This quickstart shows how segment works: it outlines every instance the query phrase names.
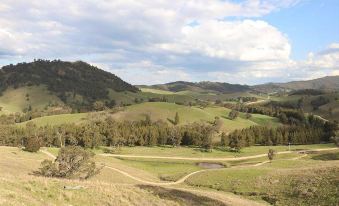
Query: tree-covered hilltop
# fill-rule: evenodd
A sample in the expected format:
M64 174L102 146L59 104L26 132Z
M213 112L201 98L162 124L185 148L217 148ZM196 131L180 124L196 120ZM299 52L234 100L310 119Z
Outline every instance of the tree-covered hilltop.
M123 91L138 92L139 89L125 82L115 75L81 61L73 62L68 62L57 60L52 61L46 60L35 60L34 62L26 63L19 63L15 65L11 65L5 66L0 69L0 93L11 87L16 88L25 86L46 85L49 91L55 93L59 98L65 102L70 98L74 98L79 95L86 102L90 103L97 100L108 99L109 89L119 92Z

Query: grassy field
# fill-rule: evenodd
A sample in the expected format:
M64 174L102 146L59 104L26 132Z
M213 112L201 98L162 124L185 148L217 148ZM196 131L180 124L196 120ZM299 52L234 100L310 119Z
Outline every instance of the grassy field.
M28 122L32 122L36 124L38 126L51 125L51 126L64 124L67 123L67 124L74 123L78 123L85 122L88 116L88 113L77 113L73 114L64 114L58 115L46 116L38 118L25 122L23 122L16 125L23 126L25 126Z
M223 126L222 129L227 132L235 129L239 129L255 125L270 125L274 126L279 124L277 119L268 116L262 115L253 115L251 119L246 119L242 113L238 119L232 120L228 119L229 109L221 107L213 106L202 109L202 108L179 105L173 103L155 102L148 102L146 103L138 104L127 107L123 112L120 112L114 115L114 118L121 120L139 120L144 119L146 114L151 116L152 120L162 120L167 122L171 122L168 120L173 120L176 112L178 112L180 119L180 124L185 124L189 123L202 121L206 122L213 122L216 116L220 117L223 122Z
M41 153L31 153L25 152L18 148L4 147L0 147L0 205L4 205L8 206L15 205L47 205L77 205L195 205L199 204L210 205L224 205L223 203L215 199L191 192L182 191L178 189L168 188L162 188L142 187L134 184L135 182L118 173L103 169L100 174L86 181L70 180L39 177L30 174L39 167L41 161L48 157ZM80 186L84 188L79 190L65 190L63 186Z
M255 155L262 154L266 154L270 148L278 152L288 151L290 147L286 146L259 146L245 147L238 153L231 152L222 150L214 149L210 152L205 152L199 148L189 147L177 147L173 148L169 147L143 147L139 146L137 147L123 147L119 153L119 154L130 155L152 156L183 157L198 157L205 158L216 157L220 158L225 157L239 157ZM291 145L291 150L317 149L318 148L335 148L334 144L315 144L313 145ZM97 150L97 153L102 153L102 150Z
M337 178L339 174L339 159L337 158L325 161L323 160L314 160L316 156L327 154L327 156L338 156L338 151L333 152L320 152L323 154L312 154L300 159L294 160L273 160L273 162L265 164L259 167L245 168L232 168L228 169L202 172L187 179L187 183L193 186L206 187L218 190L226 191L247 196L256 199L262 199L272 204L283 205L335 205L339 202L339 197L337 196L338 186Z
M6 90L0 97L0 107L3 107L3 111L4 113L8 113L21 112L30 105L31 105L33 109L43 109L50 102L61 102L59 98L55 96L50 94L46 87L40 86L33 86L31 87L23 87L16 89L11 88ZM29 95L29 99L27 101L26 95L28 94Z
M112 117L120 121L127 120L132 121L145 119L145 114L150 115L153 121L162 120L170 124L177 111L180 118L180 124L182 125L195 122L205 122L212 123L217 116L223 121L222 130L226 132L232 131L236 129L240 129L256 125L268 126L272 126L274 127L280 124L277 118L257 114L253 114L250 119L246 119L244 114L241 113L237 119L233 120L228 119L228 114L230 110L226 108L215 106L211 106L203 109L196 107L185 106L172 103L156 102L149 102L138 104L125 107L122 111L112 114ZM29 121L33 122L39 126L50 125L59 125L65 123L80 123L91 118L90 113L75 113L73 114L66 114L47 116L36 118ZM26 124L28 122L17 124L21 126ZM100 118L100 114L95 116ZM93 113L94 115L100 113Z
M142 92L150 93L161 94L175 94L174 92L162 90L157 89L145 88L140 88Z
M105 168L96 176L86 181L68 180L40 177L31 175L39 166L41 161L50 157L40 152L36 153L23 152L20 148L6 147L0 147L0 205L42 205L47 202L51 205L100 205L104 204L113 205L198 205L224 205L219 197L228 198L230 205L252 205L239 200L239 196L232 196L228 192L258 201L264 201L279 205L308 205L312 203L319 205L332 205L339 199L336 195L337 185L333 182L339 173L338 165L339 161L339 150L313 153L307 155L295 153L277 155L273 161L256 167L252 165L267 160L267 156L250 160L234 161L228 164L232 167L215 170L209 170L195 174L179 185L170 187L163 187L148 185L138 186L138 182L119 173ZM179 160L162 160L130 158L115 158L96 155L95 160L98 166L104 165L116 168L143 180L152 182L175 181L192 172L204 169L196 165L197 161ZM157 148L135 147L129 150L130 154L158 155L177 154L179 149L181 155L189 154L192 148ZM257 146L245 149L241 155L248 155L266 153L268 148ZM315 145L291 146L293 150L326 148L333 147L332 143L325 145ZM81 185L85 189L75 190L64 190L63 186L77 186ZM58 148L45 148L56 156ZM220 157L219 151L208 153L212 157ZM286 150L286 147L272 147L278 151ZM126 152L128 148L123 148L121 152ZM234 198L239 202L233 202Z

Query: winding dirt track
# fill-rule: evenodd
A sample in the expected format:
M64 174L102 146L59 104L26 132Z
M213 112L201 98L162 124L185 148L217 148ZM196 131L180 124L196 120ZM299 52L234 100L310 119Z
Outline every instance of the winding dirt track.
M203 161L212 160L216 161L235 160L245 160L250 159L267 156L267 154L263 154L250 156L241 157L227 158L192 158L176 157L172 157L150 156L146 156L128 155L124 155L104 154L100 154L101 156L116 157L128 157L139 158L156 159L189 160L198 160ZM209 169L205 169L193 172L185 176L174 182L153 182L141 179L130 174L117 168L116 168L109 166L105 166L105 168L115 171L125 176L144 184L160 186L171 185L175 185L183 183L190 177L196 174L201 173L207 171L218 170L229 169L227 168ZM253 165L239 166L240 167L255 167L260 166L269 162L270 161L265 161ZM54 159L56 158L54 155L49 152L45 150L41 150L41 152L45 154ZM311 151L322 151L335 150L339 148L326 148L324 149L314 149ZM307 154L303 154L305 155L295 158L290 159L292 160L296 160L301 158L307 156ZM292 153L292 151L288 151L284 152L279 152L276 154L281 154Z
M208 191L198 190L190 188L174 188L179 190L193 193L202 196L209 197L222 202L226 205L234 205L241 206L254 205L252 206L261 205L267 205L265 204L243 198L239 196L232 194L225 193L221 193L217 191ZM109 166L105 166L105 168L112 170L143 184L155 186L166 186L168 187L177 185L183 183L190 177L196 174L201 173L206 171L227 169L228 168L210 169L206 169L193 172L189 174L174 182L153 182L141 179L119 169ZM192 160L218 160L222 159L223 160L227 159L236 160L252 159L254 158L266 156L268 154L257 155L244 157L234 158L179 158L181 159ZM133 156L129 155L129 157L149 158L166 159L179 159L174 157L168 157L146 156ZM270 161L265 161L253 165L239 166L235 167L256 167L260 166L269 162ZM45 150L40 151L53 159L56 159L56 156L49 152ZM319 151L334 150L339 148L328 148L326 149L315 149L311 151ZM299 157L290 159L291 160L296 160L307 156L307 153ZM277 154L291 153L290 151L288 152L281 152ZM107 156L106 154L101 156Z
M204 158L184 157L177 157L159 156L155 156L135 155L129 155L111 154L99 154L100 156L111 157L131 158L153 159L162 159L179 160L183 160L202 161L228 161L245 160L258 158L267 156L267 154L263 154L248 156L240 157L236 157L216 158ZM332 150L339 149L337 148L325 148L323 149L312 149L312 151L321 151ZM286 151L282 152L278 152L275 154L284 154L293 153L293 151Z

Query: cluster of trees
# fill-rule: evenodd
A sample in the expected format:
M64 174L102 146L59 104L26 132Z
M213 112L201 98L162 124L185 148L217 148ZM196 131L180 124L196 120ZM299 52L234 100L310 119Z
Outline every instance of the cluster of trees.
M259 126L253 126L249 128L234 131L227 136L225 135L222 136L222 144L225 146L229 146L235 150L239 150L240 148L255 145L285 145L289 143L294 144L314 144L324 142L329 142L331 137L335 137L335 132L338 128L337 123L333 122L325 122L316 118L309 116L303 124L293 125L288 125L282 126L275 128L271 128Z
M315 99L311 101L311 104L313 108L313 110L318 110L320 106L324 105L330 102L330 101L327 97L321 96L320 96Z
M236 116L236 112L235 111L246 113L246 118L250 118L252 116L249 114L261 114L279 118L279 119L283 124L294 125L298 125L307 123L307 119L304 114L302 110L296 109L286 109L276 105L263 106L257 105L252 105L236 104L231 105L233 104L229 105L226 105L227 107L232 109L232 111L229 116L229 118L233 119L232 117ZM312 120L315 116L311 116Z
M93 148L99 146L116 146L120 145L135 146L171 145L175 146L182 145L194 145L209 148L212 146L212 138L216 130L215 126L211 124L199 123L194 123L182 126L171 126L162 121L152 122L148 116L146 119L141 121L126 121L122 122L116 121L111 118L77 125L73 124L66 124L58 126L50 126L38 127L31 122L27 123L26 128L20 128L8 125L0 125L0 145L19 146L25 146L27 142L39 142L39 146L54 146L63 147L69 145L86 147L87 148ZM179 117L177 116L174 121L179 124Z
M325 92L321 90L311 89L300 89L302 90L297 90L290 93L290 95L304 95L313 96L325 94Z

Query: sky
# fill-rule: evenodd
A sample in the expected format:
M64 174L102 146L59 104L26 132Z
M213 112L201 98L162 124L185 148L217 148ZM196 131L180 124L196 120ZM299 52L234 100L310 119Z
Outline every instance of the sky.
M59 59L67 61L81 60L113 73L132 84L157 84L178 81L213 81L253 85L270 82L282 82L312 79L332 75L339 75L339 0L163 0L29 0L0 0L0 66L22 62L30 62L36 59Z

